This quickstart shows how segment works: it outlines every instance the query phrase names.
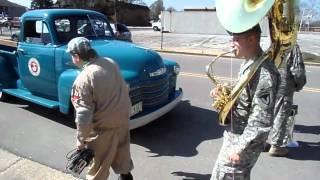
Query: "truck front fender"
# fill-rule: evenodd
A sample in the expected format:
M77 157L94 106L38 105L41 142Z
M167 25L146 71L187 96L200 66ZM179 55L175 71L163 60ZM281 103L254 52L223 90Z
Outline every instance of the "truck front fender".
M59 76L58 85L58 91L59 107L60 112L64 114L68 114L70 111L70 101L71 91L73 83L80 72L79 70L75 69L70 69L65 71Z
M18 78L18 76L14 69L14 68L10 62L5 58L1 56L0 57L0 92L2 89L9 88L15 88L16 86L16 81Z

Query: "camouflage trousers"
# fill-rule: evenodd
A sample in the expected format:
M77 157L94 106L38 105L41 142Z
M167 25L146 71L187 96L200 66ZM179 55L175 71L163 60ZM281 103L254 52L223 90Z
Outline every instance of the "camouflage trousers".
M232 132L224 131L224 137L223 144L220 151L214 167L212 173L211 180L250 180L250 176L251 170L258 158L263 149L265 141L258 144L251 143L255 146L250 147L243 151L240 155L240 164L232 164L229 159L229 155L233 150L239 141L239 135L231 133Z
M288 125L290 124L289 120L290 112L291 114L291 109L293 102L293 92L286 95L282 95L278 97L275 106L275 118L273 124L272 130L270 135L271 139L271 145L275 145L281 147L285 146L287 145L289 129Z

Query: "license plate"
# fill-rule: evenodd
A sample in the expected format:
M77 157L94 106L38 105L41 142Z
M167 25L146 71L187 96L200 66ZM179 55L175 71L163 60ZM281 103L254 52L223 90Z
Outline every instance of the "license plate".
M142 112L142 102L140 102L136 104L131 107L131 116L133 116L140 112L141 110Z

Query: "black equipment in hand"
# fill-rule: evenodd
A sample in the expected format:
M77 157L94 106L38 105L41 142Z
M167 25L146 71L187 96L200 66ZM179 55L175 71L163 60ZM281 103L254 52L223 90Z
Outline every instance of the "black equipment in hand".
M68 162L66 168L69 171L75 174L80 175L84 168L88 166L92 160L94 156L94 154L92 150L88 149L85 148L85 149L73 151L67 154L67 160Z

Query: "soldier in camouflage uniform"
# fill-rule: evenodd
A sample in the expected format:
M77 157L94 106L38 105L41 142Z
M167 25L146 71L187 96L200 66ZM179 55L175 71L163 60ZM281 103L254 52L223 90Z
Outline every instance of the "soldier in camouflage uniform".
M284 54L284 58L278 69L280 75L280 79L279 88L277 94L277 98L275 108L275 118L273 124L273 128L271 132L271 147L268 153L272 156L286 156L289 151L286 147L288 142L289 128L290 124L295 122L289 122L289 117L291 113L292 109L293 100L294 92L301 89L297 89L295 80L291 70L293 66L295 58L302 58L301 52L299 46L295 45Z
M131 110L131 104L127 85L122 77L119 69L116 63L112 59L98 57L96 51L92 49L89 40L83 37L78 37L71 40L68 44L67 51L71 54L73 63L82 69L75 81L73 85L71 96L72 103L75 109L75 119L77 126L77 149L89 148L93 150L94 154L93 161L89 168L87 175L87 180L103 180L108 178L110 166L116 173L120 175L118 180L132 180L133 178L130 172L133 168L133 164L131 159L130 150L129 118Z
M272 61L266 59L260 66L241 93L239 98L234 105L228 117L230 120L230 124L224 132L224 137L223 144L214 167L213 170L211 180L249 180L251 170L263 149L272 125L273 116L278 79L278 72ZM259 25L258 25L247 31L242 33L233 34L233 46L236 50L236 57L245 57L245 61L240 68L239 77L240 78L252 64L255 61L262 57L263 52L260 46L260 37L261 31ZM217 92L216 88L211 91L211 96L215 97Z

